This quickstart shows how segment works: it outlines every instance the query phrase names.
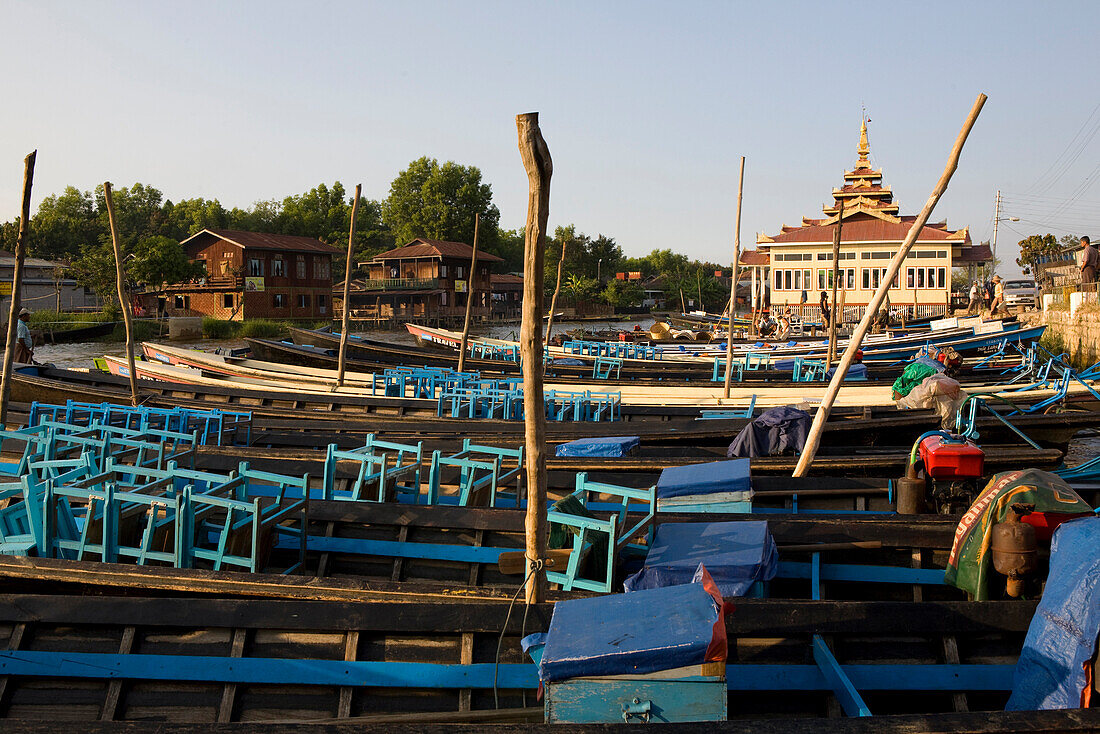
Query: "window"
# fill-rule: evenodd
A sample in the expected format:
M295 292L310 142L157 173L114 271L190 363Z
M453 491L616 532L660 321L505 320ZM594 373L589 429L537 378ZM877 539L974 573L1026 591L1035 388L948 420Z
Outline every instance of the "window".
M233 308L234 304L234 295L231 293L224 293L223 296L223 307L228 308Z
M298 256L296 263L296 275L298 279L302 280L306 280L306 262L304 256Z
M264 264L262 259L256 258L250 258L248 262L248 272L249 276L258 276L262 277L264 274Z
M946 268L937 268L938 280L938 288L944 288L948 287L948 282L946 276Z
M307 294L298 294L298 307L304 309L310 307L310 296Z
M486 266L482 266L480 271L482 275L486 275L487 273L487 268Z
M788 290L793 290L793 271L788 270L783 272L785 273L784 277L785 289Z
M916 287L919 288L925 288L925 268L917 268L916 271L917 278Z
M181 295L176 295L174 298L174 308L179 309L185 308L185 297Z
M319 309L323 314L326 305L326 296L322 294L316 295L316 302Z
M322 257L316 257L314 260L314 279L322 280L331 278L331 263Z
M868 290L871 288L870 281L870 270L864 267L861 272L862 272L862 290Z
M284 262L281 258L277 258L272 261L272 277L280 277L285 276L285 269Z
M793 271L794 283L794 290L802 290L802 271L800 270Z
M906 288L912 289L915 288L915 268L909 267L906 271Z
M881 251L877 252L869 252L865 251L861 253L861 259L888 259L892 258L894 253Z
M455 278L459 279L463 278L464 271L462 266L455 266Z
M441 263L439 267L439 278L447 278L447 265L442 263Z
M287 298L285 294L273 294L273 308L285 308L287 305Z

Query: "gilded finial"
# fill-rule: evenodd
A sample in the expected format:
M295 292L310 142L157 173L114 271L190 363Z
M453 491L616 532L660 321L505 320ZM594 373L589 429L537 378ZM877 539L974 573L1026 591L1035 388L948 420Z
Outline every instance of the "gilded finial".
M869 146L867 134L867 120L864 115L861 125L860 138L858 150L858 163L857 167L869 167Z

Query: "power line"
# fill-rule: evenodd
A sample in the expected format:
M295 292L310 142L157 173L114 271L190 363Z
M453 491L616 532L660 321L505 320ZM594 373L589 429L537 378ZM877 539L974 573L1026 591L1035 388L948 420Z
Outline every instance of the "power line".
M1097 104L1075 135L1067 144L1060 155L1053 161L1046 171L1036 179L1026 193L1032 193L1036 188L1043 187L1037 194L1042 194L1049 190L1069 169L1073 165L1090 143L1100 129L1100 117L1096 117L1100 109L1100 103ZM1094 124L1093 117L1097 118Z

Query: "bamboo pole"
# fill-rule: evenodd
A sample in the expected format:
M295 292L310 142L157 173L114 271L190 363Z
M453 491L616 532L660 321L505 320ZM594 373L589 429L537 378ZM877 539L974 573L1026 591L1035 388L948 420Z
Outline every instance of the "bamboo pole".
M116 268L116 282L119 301L122 313L125 331L127 358L132 405L138 406L138 391L134 350L131 306L126 290L120 239L116 219L112 193L112 186L110 182L104 182L104 193L112 240L112 244Z
M37 150L25 157L25 164L20 221L14 255L15 259L11 289L11 304L6 336L2 373L0 380L0 428L6 425L7 410L10 396L15 348L18 330L18 317L21 306L21 293L23 270L26 253L26 246L29 230L32 184Z
M899 250L890 262L886 275L881 281L848 343L817 412L805 445L793 474L794 478L804 476L812 463L820 442L821 436L830 411L856 352L860 347L875 314L885 299L890 286L936 205L946 189L957 167L962 149L987 98L986 94L979 94L954 144L944 171L924 207L914 222Z
M361 196L361 183L356 186L351 215L348 246L346 255L345 278L343 292L342 321L338 360L337 388L344 384L346 360L346 352L350 322L350 284L354 246L354 239L359 201Z
M551 156L538 124L538 113L525 113L516 117L520 154L530 182L525 237L524 282L520 344L523 371L527 501L525 524L525 551L531 571L526 588L526 601L531 604L543 601L545 594L545 577L538 565L545 558L547 541L546 498L545 413L543 387L543 341L541 337L543 306L543 271L551 176L553 169Z
M829 341L827 361L827 367L831 368L836 356L837 312L837 291L839 275L839 260L841 236L843 221L844 202L842 198L839 203L838 219L834 233L832 254L833 264L833 276L831 306L831 313L828 337Z
M735 226L734 255L732 274L726 359L726 365L724 379L724 397L729 399L732 369L734 314L736 302L736 292L738 276L740 249L740 231L745 157L741 155Z
M475 213L475 227L469 276L467 280L467 303L458 359L457 372L463 372L466 358L469 331L475 290L473 285L476 271L476 264L478 249L480 215Z
M560 289L562 272L563 267L566 254L567 239L563 236L561 253L557 269L556 283L554 292L551 303L546 334L546 343L549 344L553 325L554 324L556 305Z

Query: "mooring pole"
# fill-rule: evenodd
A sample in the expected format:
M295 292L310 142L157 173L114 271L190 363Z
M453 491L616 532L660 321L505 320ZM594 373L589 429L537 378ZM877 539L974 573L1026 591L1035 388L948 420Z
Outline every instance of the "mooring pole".
M464 324L461 338L457 372L463 372L465 364L468 342L468 338L471 319L474 294L474 279L476 271L476 264L478 249L480 215L475 213L475 226L470 269L467 284L467 300Z
M831 368L836 355L837 315L838 310L836 301L839 272L839 257L841 237L841 231L843 223L844 202L842 198L839 203L838 218L834 232L832 253L833 265L833 276L830 320L828 336L829 341L826 367Z
M529 603L542 602L545 595L545 577L539 568L546 555L547 534L546 501L545 413L543 387L543 341L541 337L543 306L543 269L552 164L551 156L538 124L538 113L526 113L517 116L516 120L521 157L529 180L529 194L525 236L524 279L520 341L524 392L525 447L528 491L525 524L525 547L529 570L525 599Z
M729 315L729 325L727 338L726 365L724 380L724 398L729 399L732 368L734 315L735 311L740 251L740 230L745 157L741 155L736 213L734 247L734 261L731 276L731 289Z
M112 240L112 244L116 268L116 281L118 296L123 318L126 340L127 360L131 393L131 401L133 406L138 406L138 392L133 337L132 310L126 290L122 253L113 200L111 182L104 182L104 194Z
M560 290L562 271L566 254L567 238L563 237L561 253L557 269L555 289L552 298L548 321L547 329L545 338L548 346L550 341L552 328L554 323L555 316L556 304Z
M348 246L346 255L345 278L343 291L342 322L338 358L337 388L343 385L345 374L347 341L350 323L350 284L354 246L354 237L355 233L358 207L361 194L361 184L357 184L355 192L350 221Z
M900 248L891 261L864 314L853 333L836 369L820 406L814 417L813 423L805 445L793 474L794 477L805 476L817 451L823 430L833 404L854 357L870 327L873 317L887 296L889 288L939 200L945 191L957 167L963 146L987 98L985 94L979 94L954 144L945 169L924 207L914 222Z
M0 428L5 427L11 388L15 348L18 329L18 316L21 309L21 289L30 219L31 195L36 157L36 151L32 151L25 159L21 214L14 255L15 259L11 291L11 304L6 336L2 373L0 377Z

